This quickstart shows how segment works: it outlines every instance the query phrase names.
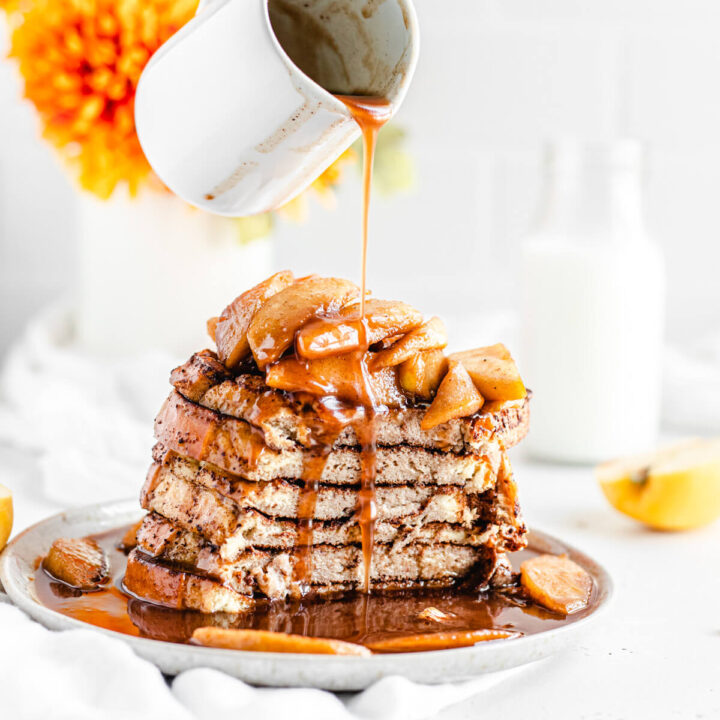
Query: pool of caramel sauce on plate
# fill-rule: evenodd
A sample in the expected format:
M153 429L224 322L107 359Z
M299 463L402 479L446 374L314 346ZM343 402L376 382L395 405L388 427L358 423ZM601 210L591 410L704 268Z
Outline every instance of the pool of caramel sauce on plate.
M268 630L363 643L412 634L463 630L492 629L512 631L530 635L575 622L593 611L596 589L586 610L567 616L558 615L529 602L517 587L481 593L464 591L457 587L437 590L424 589L367 595L360 592L334 599L313 598L309 600L261 602L250 612L234 614L221 613L209 614L158 606L134 597L123 590L122 581L125 572L126 554L117 548L128 526L90 536L107 552L111 570L111 580L100 590L84 594L54 579L39 566L35 576L35 587L38 599L45 606L68 617L124 634L186 644L196 628L213 625L224 627ZM442 622L421 619L418 614L429 607L436 608L450 617ZM537 552L531 548L511 555L514 567Z

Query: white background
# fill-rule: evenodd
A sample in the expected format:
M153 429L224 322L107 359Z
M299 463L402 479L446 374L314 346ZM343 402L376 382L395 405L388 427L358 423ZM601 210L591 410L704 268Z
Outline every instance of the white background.
M669 338L683 342L712 331L720 322L720 283L716 282L720 253L720 42L720 3L709 0L416 0L422 34L422 48L416 78L397 120L409 131L418 170L418 187L411 196L376 202L369 275L375 293L421 301L429 312L464 304L477 308L512 306L518 240L530 225L537 197L539 153L545 138L567 135L595 138L635 135L648 144L647 216L649 224L665 251L669 270ZM39 130L30 106L17 100L20 90L12 63L4 60L0 68L0 353L30 313L63 290L72 291L74 271L75 203L73 189L49 148L37 138ZM357 276L359 190L354 180L341 193L334 213L315 206L307 225L281 227L276 243L278 265L351 276Z

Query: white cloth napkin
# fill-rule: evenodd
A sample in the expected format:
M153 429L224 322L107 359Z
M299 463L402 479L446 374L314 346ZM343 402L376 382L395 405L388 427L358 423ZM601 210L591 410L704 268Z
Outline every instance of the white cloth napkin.
M356 720L360 718L380 720L418 720L431 717L440 710L496 685L520 670L510 670L459 683L434 686L419 685L399 677L386 677L364 692L339 695L320 690L255 688L218 671L204 668L186 671L167 684L157 668L134 654L128 645L119 640L89 630L49 631L31 620L15 607L0 602L0 717L16 720L129 720L213 720L232 718L267 720L290 717L294 720Z
M0 442L34 453L39 457L45 497L66 506L87 504L137 495L150 460L154 417L169 389L168 380L170 369L179 362L176 358L160 354L124 359L100 359L81 352L72 345L73 330L71 313L63 307L53 307L33 320L18 343L9 351L0 379Z

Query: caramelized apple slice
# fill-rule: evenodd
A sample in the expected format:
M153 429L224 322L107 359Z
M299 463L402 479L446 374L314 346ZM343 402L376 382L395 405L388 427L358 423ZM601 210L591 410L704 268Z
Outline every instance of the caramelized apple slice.
M192 642L209 647L249 651L362 656L368 656L372 654L366 647L352 643L329 638L317 638L285 633L260 630L228 629L209 626L195 629L192 636Z
M89 538L60 538L55 540L43 561L42 566L50 575L66 584L84 591L91 591L97 589L109 580L109 567L106 555L100 546L93 540Z
M249 355L250 349L247 336L249 326L253 318L259 309L267 300L292 284L294 279L292 272L282 270L239 296L229 305L225 309L218 319L213 332L211 324L212 320L208 322L208 330L216 342L219 358L228 369L236 368L242 360Z
M450 362L449 369L437 390L435 398L422 419L421 426L422 430L429 430L452 419L469 416L478 411L482 406L484 401L462 364L458 362Z
M530 597L539 604L555 612L568 615L587 607L593 584L592 578L583 568L565 556L557 556L545 554L527 560L521 564L521 582Z
M347 356L341 355L305 361L292 357L282 358L266 369L266 384L271 387L292 392L305 392L319 396L333 396L347 402L365 404L369 399L363 397L364 389L364 380L359 375L360 370L356 361L349 360ZM366 375L376 403L392 406L401 405L403 396L397 385L395 373L392 368L384 368Z
M360 292L355 284L343 279L331 278L322 278L310 276L297 282L271 297L257 312L251 322L247 333L249 344L258 365L262 370L270 363L280 358L293 342L296 332L312 318L321 315L330 316L335 315L347 304L358 297Z
M441 349L421 352L414 355L399 365L398 376L400 385L405 392L415 400L431 401L448 369L448 361Z
M505 409L522 405L522 401L518 400L509 401L503 400L493 400L491 401L486 401L483 406L482 410L484 414L494 414L503 412Z
M298 360L296 357L288 356L277 361L267 368L265 381L270 387L291 392L305 392L320 396L334 396L339 399L353 401L357 400L358 384L362 380L356 377L357 373L351 362L344 356L335 356L309 361Z
M308 323L298 331L295 341L297 354L308 359L317 359L345 353L359 349L362 344L362 338L365 332L360 319L345 319L340 318L319 318Z
M311 359L350 351L359 347L361 343L361 329L359 325L360 311L360 303L354 303L342 309L337 320L327 320L322 318L308 323L298 332L296 339L296 349L301 356ZM372 345L393 336L401 336L422 324L422 316L419 311L403 302L369 298L365 304L365 325L367 329L367 344Z
M489 348L484 348L452 354L449 359L461 362L464 366L481 394L488 400L516 400L524 398L527 393L524 385L514 361L509 355L502 357L508 351L487 353L497 348L505 348L501 345L496 345Z
M368 376L369 383L376 403L380 405L384 405L388 407L405 407L407 399L400 387L398 383L397 373L395 368L389 367L370 372ZM373 365L370 361L369 365Z
M368 298L365 303L365 314L368 330L368 343L372 345L394 336L401 336L420 326L423 321L422 313L415 308L403 302ZM348 312L359 313L360 305L356 304L348 308Z
M367 642L366 646L375 652L415 652L437 650L471 646L481 642L517 637L520 633L502 630L480 629L479 630L457 631L451 631L392 637L380 640Z
M447 336L444 324L440 318L432 317L429 321L408 333L392 346L377 353L373 362L375 368L394 366L398 365L411 357L416 353L421 351L444 348L447 343Z

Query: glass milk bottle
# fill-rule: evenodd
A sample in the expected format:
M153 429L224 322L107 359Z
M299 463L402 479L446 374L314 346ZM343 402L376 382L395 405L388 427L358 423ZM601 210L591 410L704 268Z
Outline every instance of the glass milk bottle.
M561 142L547 148L544 191L538 227L524 242L522 250L522 347L521 366L524 378L533 392L531 429L527 441L528 450L537 457L568 462L596 462L654 446L659 426L662 343L664 324L664 266L661 253L647 233L642 210L642 151L636 141L624 140L611 143L589 144Z

